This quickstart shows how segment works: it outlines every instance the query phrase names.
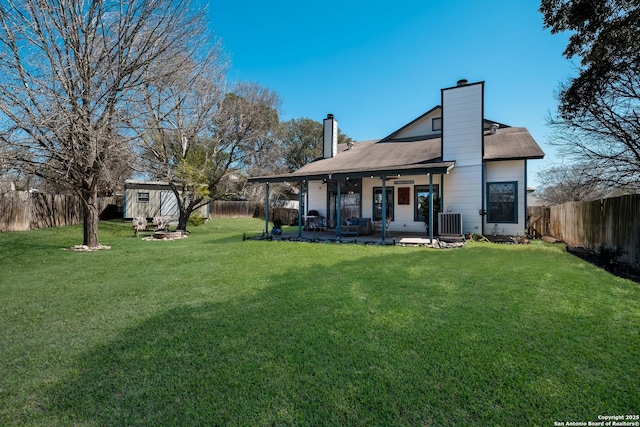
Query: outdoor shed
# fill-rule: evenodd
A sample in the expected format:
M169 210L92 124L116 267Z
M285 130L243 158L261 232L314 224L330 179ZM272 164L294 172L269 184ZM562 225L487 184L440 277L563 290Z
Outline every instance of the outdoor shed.
M160 216L168 217L173 220L178 220L178 204L175 196L168 182L156 181L126 180L124 184L124 211L123 216L126 221L137 217L143 217L150 219ZM196 211L204 218L210 218L210 204L207 203Z

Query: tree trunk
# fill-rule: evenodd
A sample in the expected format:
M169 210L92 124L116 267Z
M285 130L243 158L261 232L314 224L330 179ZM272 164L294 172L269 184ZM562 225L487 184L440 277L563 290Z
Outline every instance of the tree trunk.
M177 230L186 231L187 222L191 212L189 209L189 202L183 198L183 195L175 184L171 184L172 190L176 198L178 206L178 223Z
M96 248L100 246L98 238L98 226L99 216L97 204L97 191L93 190L87 190L83 195L82 199L84 211L83 226L83 244L91 248Z
M186 209L180 209L179 212L179 218L178 223L177 230L186 231L187 224L190 214Z

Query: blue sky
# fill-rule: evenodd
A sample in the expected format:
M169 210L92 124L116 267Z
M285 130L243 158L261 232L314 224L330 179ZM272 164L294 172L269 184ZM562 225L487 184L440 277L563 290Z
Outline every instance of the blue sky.
M225 51L231 58L228 80L256 82L277 92L282 100L282 120L305 117L320 121L329 113L334 114L342 131L357 141L382 138L440 103L440 89L452 86L462 77L472 82L485 81L485 117L509 125L526 127L547 154L545 159L529 163L529 184L535 186L537 170L561 161L547 143L549 131L545 124L548 114L556 109L554 94L560 82L575 73L575 64L561 56L568 39L568 34L553 35L543 29L542 16L538 11L539 2L531 0L489 1L459 0L454 1L402 0L394 2L362 1L325 2L283 0L278 2L213 0L208 5L211 28L222 41Z

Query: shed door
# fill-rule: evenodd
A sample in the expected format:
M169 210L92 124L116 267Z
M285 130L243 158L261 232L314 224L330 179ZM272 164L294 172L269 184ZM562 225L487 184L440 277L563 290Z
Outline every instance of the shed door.
M160 198L160 216L178 217L178 206L176 198L173 191L161 191Z

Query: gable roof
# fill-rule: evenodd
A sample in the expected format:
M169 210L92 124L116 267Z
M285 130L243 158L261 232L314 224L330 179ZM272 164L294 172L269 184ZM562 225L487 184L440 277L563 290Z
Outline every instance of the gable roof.
M381 140L382 141L386 141L408 139L407 137L403 138L399 136L401 135L429 117L433 115L433 118L438 118L442 116L441 112L442 108L440 105L436 105L436 106L400 128ZM408 138L416 138L421 139L415 135ZM423 138L427 134L421 135Z
M442 160L442 140L440 132L424 135L411 135L406 129L425 129L423 121L440 116L441 106L436 106L383 139L355 143L350 149L346 144L338 144L338 152L334 157L317 159L291 173L285 174L248 178L254 182L280 182L288 180L313 179L330 179L340 177L386 176L429 173L434 174L446 173L454 167L455 162ZM495 132L486 130L484 134L484 153L483 160L519 160L544 158L544 153L525 127L513 127L489 120L483 119L483 128L490 129L491 125L499 125Z
M454 162L442 162L440 158L440 147L439 138L432 138L435 144L430 141L414 142L384 142L380 140L374 140L355 143L350 150L346 144L338 144L338 152L334 157L317 159L291 173L264 177L251 177L249 181L260 182L277 182L285 180L310 179L330 179L340 177L354 177L392 175L415 173L445 173L453 167Z

